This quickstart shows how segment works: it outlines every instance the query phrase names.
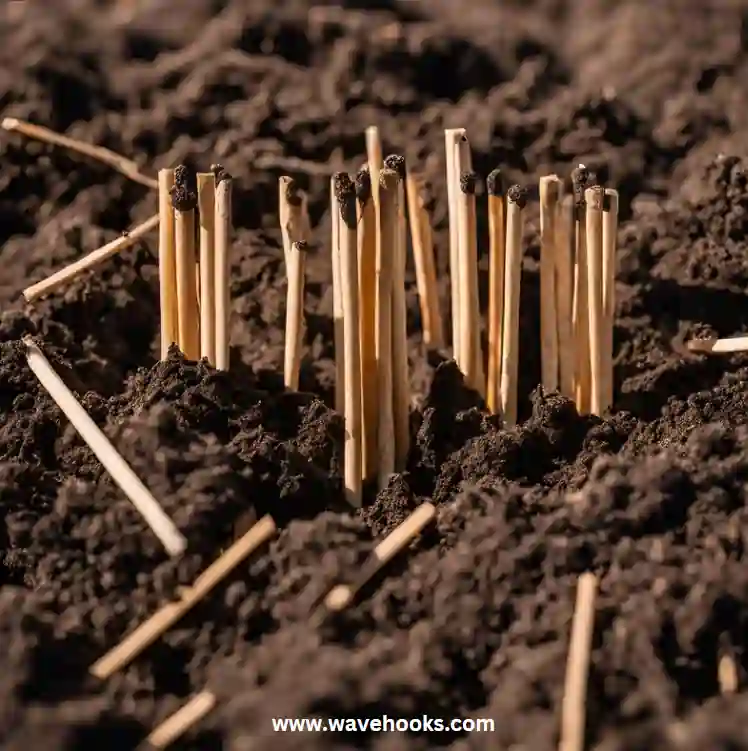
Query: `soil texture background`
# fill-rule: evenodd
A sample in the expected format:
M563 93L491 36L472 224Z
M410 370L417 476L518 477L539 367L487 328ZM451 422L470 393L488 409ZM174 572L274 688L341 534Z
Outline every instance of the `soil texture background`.
M47 3L24 0L0 8L0 104L2 112L126 154L149 173L188 160L203 169L218 161L235 177L232 276L232 369L223 374L174 353L158 363L157 245L155 236L35 304L24 305L20 291L155 213L157 196L106 167L11 133L0 136L0 626L0 747L7 750L134 749L154 726L206 685L219 696L218 707L174 748L235 751L555 749L577 576L590 569L600 578L588 700L587 747L601 751L748 749L748 569L748 356L707 357L683 353L686 339L706 333L724 336L748 331L748 6L747 0L522 0L352 0L342 4L260 0L69 0ZM358 514L345 507L341 487L342 421L331 408L334 373L328 199L331 172L360 168L368 125L378 125L387 153L401 153L428 178L445 316L448 290L444 128L467 127L477 169L484 176L498 166L524 185L584 163L622 194L615 341L616 407L605 419L580 417L568 400L539 391L537 209L530 209L523 274L520 428L506 431L462 385L448 354L424 351L412 268L408 276L414 442L407 469ZM71 388L187 536L190 551L173 563L28 369L20 340L32 334ZM273 542L130 666L102 684L87 675L88 667L215 559L240 524L271 512L281 530ZM277 179L293 175L309 195L315 240L307 262L306 337L300 394L282 390L285 282L277 212ZM333 622L310 623L309 609L334 583L355 577L376 542L425 499L438 505L437 521L370 593ZM492 718L494 733L273 733L271 717L382 717ZM738 692L723 695L718 666L727 658L737 667Z

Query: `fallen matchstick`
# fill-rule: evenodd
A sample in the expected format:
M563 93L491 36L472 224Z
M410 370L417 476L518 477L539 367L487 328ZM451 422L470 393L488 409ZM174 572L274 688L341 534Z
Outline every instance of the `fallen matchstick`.
M293 242L287 259L286 327L284 346L284 384L288 390L298 390L299 386L300 360L304 326L305 259L308 248L306 241Z
M724 338L715 338L697 339L689 341L686 346L690 352L706 354L722 354L739 353L748 351L748 335Z
M143 746L143 751L154 749L165 749L173 743L192 727L208 715L215 707L217 700L215 695L208 690L204 690L194 696L185 704L168 717L149 734Z

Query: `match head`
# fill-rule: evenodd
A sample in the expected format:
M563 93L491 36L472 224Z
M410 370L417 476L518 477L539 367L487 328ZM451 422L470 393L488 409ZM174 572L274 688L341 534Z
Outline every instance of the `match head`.
M296 180L290 177L284 177L285 187L285 198L289 205L296 207L300 206L302 203L302 196Z
M473 172L466 172L460 175L460 189L462 193L469 195L475 195L476 189L478 182L478 175Z
M349 175L344 172L338 172L333 176L334 193L339 205L341 217L346 226L350 229L356 228L356 193L355 186Z
M490 173L486 179L486 187L489 195L499 197L503 196L505 192L504 180L500 169L496 168Z
M372 192L371 177L368 166L365 166L360 169L355 178L355 192L360 205L363 206L370 200Z
M397 190L398 186L400 183L400 176L396 171L385 167L380 173L380 188L382 191L391 192Z
M196 171L191 167L183 164L175 167L175 179L174 188L171 195L174 209L181 212L187 212L196 208L198 203L197 180Z
M517 205L519 209L523 209L527 206L528 194L526 188L522 187L521 185L515 184L508 189L507 194L507 201Z
M406 161L404 157L400 155L393 154L384 159L384 167L394 171L397 173L401 180L405 180L406 176Z

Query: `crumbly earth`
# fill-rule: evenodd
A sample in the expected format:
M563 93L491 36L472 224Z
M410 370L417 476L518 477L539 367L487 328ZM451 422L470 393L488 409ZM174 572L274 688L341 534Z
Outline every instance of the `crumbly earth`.
M748 1L667 2L350 0L341 7L302 0L181 0L59 0L53 4L9 3L0 11L0 96L3 112L124 153L149 172L189 160L203 169L218 161L235 177L235 242L232 261L232 367L227 374L184 360L176 350L159 364L156 237L31 305L22 304L20 291L154 213L155 193L97 163L7 132L0 136L0 587L0 745L6 750L135 749L153 726L206 686L218 695L218 708L173 747L206 750L362 749L393 751L557 748L565 665L577 576L590 569L600 578L588 695L587 745L598 751L747 749L748 581L744 551L748 542L748 356L707 357L685 353L684 341L707 332L723 336L748 331ZM343 426L331 407L333 379L328 197L331 173L359 169L367 125L379 125L387 153L402 153L426 176L435 231L443 308L448 312L443 129L467 126L479 175L500 166L512 181L531 185L550 171L566 176L581 161L622 193L615 347L617 405L605 419L580 417L567 399L539 391L537 206L530 207L523 275L520 428L506 431L462 384L448 353L425 351L412 269L407 273L414 441L407 470L356 514L345 506L339 476ZM35 336L55 367L189 539L189 551L173 563L29 370L19 341ZM236 533L267 513L275 518L278 536L126 669L101 683L86 668L213 561ZM285 284L277 214L277 178L294 176L309 195L314 237L307 264L307 333L299 394L284 392L281 379ZM437 524L338 618L314 618L318 601L335 583L354 580L376 542L426 499L437 505ZM271 717L419 717L494 719L494 733L273 733ZM725 693L724 666L734 664L739 692Z

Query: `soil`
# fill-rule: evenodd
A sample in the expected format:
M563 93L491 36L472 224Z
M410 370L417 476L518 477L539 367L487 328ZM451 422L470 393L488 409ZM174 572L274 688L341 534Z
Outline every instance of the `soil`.
M204 169L217 160L235 177L235 244L232 265L232 369L223 374L174 352L158 363L157 250L154 237L30 306L19 292L155 212L155 193L89 160L9 133L0 137L0 547L0 626L6 646L0 657L0 746L4 749L134 749L154 725L207 685L219 696L218 708L173 747L195 749L549 750L557 747L564 672L577 576L592 569L600 579L588 697L587 744L598 751L748 749L746 694L721 695L718 663L732 657L742 686L748 681L748 392L748 356L711 358L684 353L684 340L704 333L727 335L748 331L748 1L681 2L369 0L350 0L341 7L301 0L183 0L178 7L165 0L61 0L53 4L9 3L0 13L0 100L4 115L26 119L126 154L150 172L188 160ZM615 409L603 419L579 416L566 398L538 390L538 221L531 207L523 276L520 428L505 431L463 384L447 352L424 351L412 269L408 276L414 442L407 469L358 514L345 507L339 473L343 424L331 408L333 379L328 197L331 172L359 169L366 125L379 125L387 153L402 153L425 174L430 192L444 309L448 307L443 128L467 126L479 174L500 168L527 187L552 170L566 176L580 161L621 192ZM53 364L189 539L188 553L172 562L28 369L20 339L34 335ZM87 667L214 560L235 532L268 512L279 523L279 535L127 669L103 683L88 676ZM281 380L285 285L277 215L277 178L292 174L308 193L316 240L307 260L307 337L299 394L284 392ZM354 578L376 542L425 499L438 505L437 523L352 607L336 619L310 620L314 605L334 583ZM493 718L494 733L272 733L271 717L419 717Z

